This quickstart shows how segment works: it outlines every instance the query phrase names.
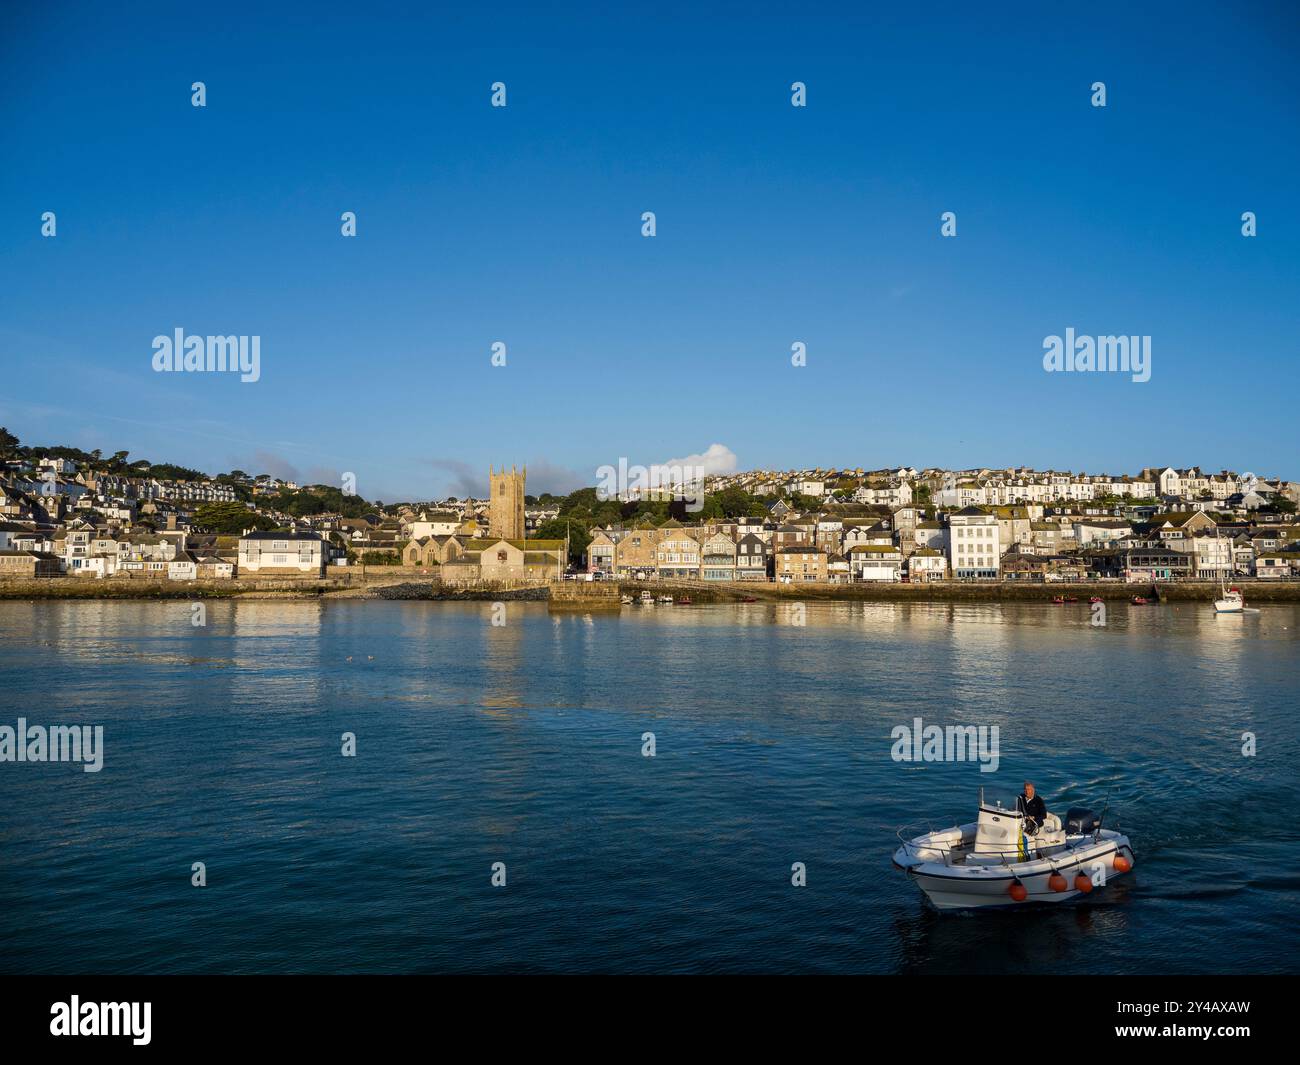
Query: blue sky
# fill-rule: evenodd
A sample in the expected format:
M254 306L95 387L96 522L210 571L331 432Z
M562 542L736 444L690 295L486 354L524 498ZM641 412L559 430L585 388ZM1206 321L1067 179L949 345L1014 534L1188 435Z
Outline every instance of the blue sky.
M334 483L348 470L369 499L421 498L484 489L488 463L528 462L530 492L593 483L600 464L666 462L722 445L741 467L1030 464L1096 472L1195 464L1300 478L1296 426L1300 323L1300 62L1296 5L1039 5L864 12L861 5L750 5L707 16L693 6L560 5L541 15L522 5L313 5L313 15L270 13L257 6L16 4L0 10L0 421L27 442L96 447L218 471L236 467ZM260 381L152 372L152 337L178 329L261 336ZM1135 385L1126 374L1045 374L1042 340L1071 326L1080 334L1150 334L1152 380ZM357 212L358 237L340 236L342 212ZM807 108L789 105L793 81L807 83ZM957 237L940 237L942 212L957 213ZM490 107L492 82L506 83L508 107ZM641 237L641 212L656 212L658 235ZM1242 212L1256 212L1259 236L1241 236ZM41 237L42 212L57 213L57 237ZM190 106L192 82L207 84L207 107ZM507 343L507 366L490 366L492 342ZM1106 82L1107 107L1091 107L1091 84ZM790 366L793 342L807 344L808 366Z

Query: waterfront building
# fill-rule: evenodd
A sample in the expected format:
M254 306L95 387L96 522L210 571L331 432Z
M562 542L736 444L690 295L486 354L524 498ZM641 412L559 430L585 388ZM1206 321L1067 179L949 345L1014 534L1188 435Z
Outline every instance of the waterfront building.
M880 581L895 582L900 579L903 562L903 555L901 549L892 545L870 543L857 545L849 549L849 567L852 580L856 582L867 581Z
M446 581L449 572L461 579L472 579L484 581L521 581L538 582L558 580L564 572L566 545L564 540L540 539L511 539L487 537L466 544L463 553L444 565L440 572L442 579Z
M656 568L659 579L699 579L701 559L700 544L688 531L680 527L669 528L670 523L664 523L656 550Z
M615 538L601 528L592 531L591 540L587 548L588 572L598 572L612 576L615 572L615 561L617 550L617 544Z
M909 582L916 583L945 579L947 575L947 560L941 551L933 548L922 547L917 549L909 556L907 565Z
M977 506L967 506L949 516L949 564L956 579L971 579L994 580L999 578L1001 549L1000 542L1000 527L996 515L985 508Z
M238 565L240 574L324 576L326 563L326 546L319 534L308 532L251 532L240 536L238 548Z
M828 573L828 555L823 549L810 545L802 544L777 549L775 556L775 579L781 583L793 583L826 582Z
M766 581L769 575L769 566L771 558L771 547L761 536L754 532L749 532L742 536L737 544L735 572L737 581Z
M701 547L701 557L700 578L706 581L734 581L736 577L736 543L727 535L719 533L705 539Z

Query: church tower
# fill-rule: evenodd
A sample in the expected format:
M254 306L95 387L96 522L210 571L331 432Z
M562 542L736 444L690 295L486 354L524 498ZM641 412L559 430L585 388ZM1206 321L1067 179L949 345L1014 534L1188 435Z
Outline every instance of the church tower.
M517 471L514 466L508 474L503 468L498 474L490 465L489 472L490 489L489 536L510 539L523 539L525 535L525 524L524 517L526 468Z

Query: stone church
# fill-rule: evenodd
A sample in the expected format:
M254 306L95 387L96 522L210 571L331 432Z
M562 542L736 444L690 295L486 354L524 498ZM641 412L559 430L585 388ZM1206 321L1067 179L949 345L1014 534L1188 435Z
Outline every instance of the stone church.
M526 467L519 471L513 466L508 474L503 468L498 474L490 465L489 471L490 493L489 522L489 535L494 538L501 538L509 540L522 540L525 536L525 489Z

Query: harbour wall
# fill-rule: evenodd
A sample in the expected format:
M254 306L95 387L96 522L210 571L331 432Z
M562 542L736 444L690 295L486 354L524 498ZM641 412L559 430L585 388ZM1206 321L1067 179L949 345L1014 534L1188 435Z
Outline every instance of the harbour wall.
M389 573L379 576L371 566L371 573L321 578L243 578L187 581L65 577L31 578L0 577L0 599L132 599L311 598L419 599L451 601L517 600L548 600L556 610L616 610L622 593L638 597L644 589L655 595L689 596L696 603L733 602L748 597L766 601L898 601L907 602L978 601L1043 602L1057 595L1071 595L1084 602L1093 595L1114 603L1139 595L1171 602L1192 601L1210 602L1220 594L1217 582L1171 582L1131 584L1112 582L1049 584L1024 581L826 584L782 584L762 582L647 581L571 582L466 582L445 586L423 574ZM1248 605L1300 602L1300 580L1236 580Z

